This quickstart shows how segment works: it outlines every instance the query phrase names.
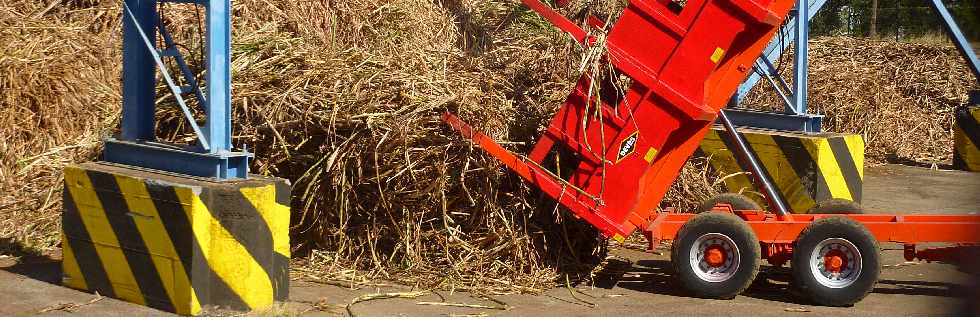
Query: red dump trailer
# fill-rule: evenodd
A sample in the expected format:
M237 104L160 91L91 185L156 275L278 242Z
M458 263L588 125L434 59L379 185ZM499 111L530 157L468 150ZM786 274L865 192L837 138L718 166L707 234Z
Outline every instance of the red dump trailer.
M905 244L907 258L952 261L980 242L980 216L952 215L792 214L777 197L752 152L721 110L793 7L795 0L631 0L611 27L600 29L605 23L594 16L585 30L537 0L522 0L525 4L584 45L604 51L602 63L613 68L618 76L595 76L594 72L584 74L527 156L513 153L448 112L444 121L566 208L612 238L624 238L640 228L655 248L663 240L672 240L672 261L676 278L692 295L710 298L732 298L744 290L755 280L762 258L774 265L791 264L794 286L815 303L843 307L863 299L874 287L880 272L878 241ZM736 198L718 200L712 211L695 214L657 211L658 204L715 121L720 118L738 148L732 149L751 165L758 184L767 194L771 213L747 206ZM944 248L917 249L915 244L940 241L952 245ZM623 89L598 89L624 82L621 77L630 79Z

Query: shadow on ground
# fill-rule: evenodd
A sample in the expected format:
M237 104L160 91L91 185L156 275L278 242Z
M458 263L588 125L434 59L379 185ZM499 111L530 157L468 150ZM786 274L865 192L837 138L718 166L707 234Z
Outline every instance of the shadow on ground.
M4 238L0 237L0 255L7 257L0 259L0 270L3 270L37 280L57 285L61 285L61 258L50 254L43 254L35 250L25 247L20 243L10 238Z
M670 260L639 260L635 262L618 259L611 259L605 268L597 272L594 286L598 288L610 289L617 287L642 292L682 297L691 297L670 277L673 271ZM773 301L795 304L814 304L796 295L790 285L792 279L789 267L778 268L764 265L755 281L741 296ZM941 282L903 280L886 279L882 278L871 293L922 296L947 297L966 296L970 294L970 288L960 284Z

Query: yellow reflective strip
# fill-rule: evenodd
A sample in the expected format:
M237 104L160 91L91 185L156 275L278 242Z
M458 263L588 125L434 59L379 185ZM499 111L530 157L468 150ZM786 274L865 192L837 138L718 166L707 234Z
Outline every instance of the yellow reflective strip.
M830 148L829 140L822 138L816 139L807 139L803 142L806 149L816 161L818 167L818 171L822 176L828 187L831 197L849 200L853 200L846 182L836 158Z
M658 150L652 147L650 147L644 157L644 160L651 164L654 159L655 159L658 152Z
M142 180L130 177L116 175L116 180L131 212L143 216L133 217L138 230L148 250L170 300L179 314L188 314L200 310L200 306L182 263L161 220L158 212Z
M720 47L715 49L710 58L710 60L714 63L718 63L724 55L725 51L721 48Z
M744 137L756 153L759 160L764 166L776 188L790 206L791 212L798 213L804 213L814 206L815 203L808 189L800 178L782 149L771 135L758 133L743 133ZM803 143L808 142L804 138Z
M213 218L207 208L198 195L194 194L190 189L182 188L176 188L176 192L189 219L191 219L192 230L201 248L202 253L211 268L216 274L221 279L252 309L265 307L273 303L273 296L272 284L264 270L250 255L246 249L222 226L218 220Z
M67 238L62 231L62 257L63 255L62 266L64 274L63 283L66 286L78 289L88 289L86 282L78 264L77 260L69 243L67 243Z
M142 305L146 305L144 299L126 259L120 247L116 236L110 225L89 178L84 170L75 168L65 168L65 175L69 191L74 199L82 221L94 244L97 253L104 267L115 294L119 298Z
M611 238L614 240L618 242L623 243L625 240L626 239L622 236L618 234L613 234L615 235Z
M844 142L847 147L852 160L854 163L860 178L863 180L864 174L864 162L865 144L861 135L852 134L844 137Z
M245 198L252 204L267 224L272 235L274 251L288 257L290 256L289 236L288 236L290 212L290 206L285 206L276 202L276 190L275 185L268 185L268 186L245 188L241 188L240 191Z

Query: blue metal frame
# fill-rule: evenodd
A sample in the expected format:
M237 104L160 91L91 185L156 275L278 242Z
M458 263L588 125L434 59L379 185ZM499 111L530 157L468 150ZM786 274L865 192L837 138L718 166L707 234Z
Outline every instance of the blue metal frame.
M827 0L811 0L808 5L802 5L804 0L797 0L796 16L790 18L787 24L794 26L793 30L783 30L768 46L755 64L754 71L740 86L730 102L730 106L734 107L741 103L750 90L763 78L767 79L784 103L784 113L777 113L731 108L727 111L731 120L735 125L784 130L811 132L819 132L821 128L822 115L807 113L807 85L809 22L824 5ZM941 0L931 0L932 7L943 20L943 25L980 84L980 62L970 44ZM794 78L793 93L787 97L788 86L770 62L778 59L791 42L795 43L796 53L794 60ZM970 99L971 104L980 104L980 91L972 91ZM799 19L804 16L808 19Z
M123 14L123 102L121 132L117 138L107 138L103 156L106 161L195 176L216 178L221 180L247 178L249 161L252 155L246 151L233 151L231 140L231 23L231 0L125 0ZM206 6L207 86L204 94L163 24L159 23L157 7L161 2L167 2ZM158 69L197 136L198 142L192 146L180 146L156 142L155 127L156 73ZM182 95L192 92L203 107L206 117L202 127L196 122ZM164 57L175 57L186 86L178 86L163 62ZM167 47L160 49L156 47L158 32Z
M812 133L821 131L822 127L822 115L810 114L799 115L791 113L783 113L754 110L742 108L728 108L724 110L734 125L741 126L768 129L791 131L798 131Z
M784 103L784 113L767 112L736 108L729 108L728 115L735 125L772 129L808 132L820 132L823 115L807 113L807 91L808 45L810 21L826 2L826 0L797 0L795 13L787 22L788 28L783 28L767 47L755 64L754 71L740 86L730 102L730 107L737 107L756 84L764 78L771 84ZM771 61L778 60L791 43L796 47L794 62L794 84L791 88L778 73Z

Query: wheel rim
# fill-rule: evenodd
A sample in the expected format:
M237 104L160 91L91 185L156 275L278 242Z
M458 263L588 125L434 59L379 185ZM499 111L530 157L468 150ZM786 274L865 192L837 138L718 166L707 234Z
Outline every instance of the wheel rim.
M838 238L829 238L818 243L811 253L809 262L810 270L817 282L826 287L833 288L844 288L854 283L861 275L863 263L861 253L855 245L846 239Z
M740 255L738 247L730 237L719 233L707 233L697 238L690 249L689 260L690 265L696 276L702 280L709 282L723 282L732 278L738 270L740 262Z

